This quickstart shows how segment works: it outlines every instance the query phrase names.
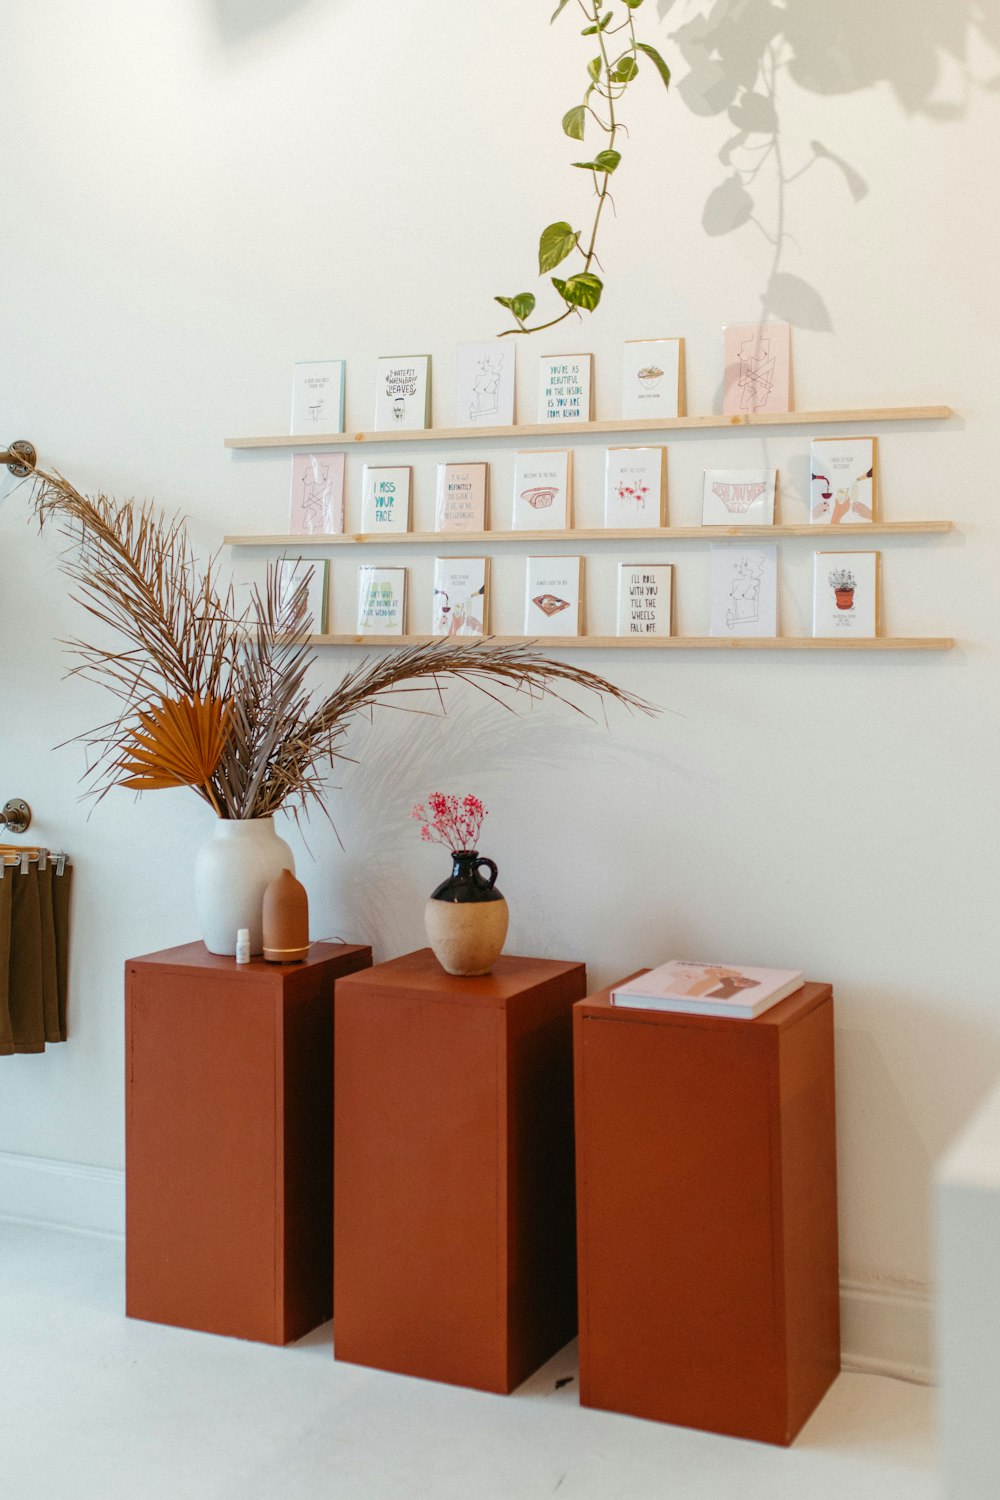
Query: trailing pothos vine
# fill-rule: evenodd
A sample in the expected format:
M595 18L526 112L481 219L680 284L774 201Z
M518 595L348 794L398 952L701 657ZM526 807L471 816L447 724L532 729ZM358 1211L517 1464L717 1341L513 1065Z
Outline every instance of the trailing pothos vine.
M592 268L596 265L603 271L596 249L603 211L610 198L610 182L622 159L618 144L621 132L627 133L620 116L620 101L639 74L639 53L649 59L666 87L670 84L670 70L656 48L637 38L634 14L644 0L622 0L625 15L617 21L614 10L602 8L608 0L575 0L587 22L581 35L595 38L600 52L587 63L588 83L582 102L569 109L562 118L563 131L570 139L583 141L588 118L608 137L603 147L587 160L572 163L575 168L591 172L596 203L589 235L572 227L568 221L557 221L543 229L539 243L539 275L549 273L575 253L583 257L583 265L564 278L549 277L563 305L557 316L530 326L528 322L536 308L536 296L526 291L510 297L498 296L494 299L510 311L517 326L503 330L502 335L531 333L554 326L582 310L592 311L598 306L605 284ZM571 1L560 0L550 20L555 21Z

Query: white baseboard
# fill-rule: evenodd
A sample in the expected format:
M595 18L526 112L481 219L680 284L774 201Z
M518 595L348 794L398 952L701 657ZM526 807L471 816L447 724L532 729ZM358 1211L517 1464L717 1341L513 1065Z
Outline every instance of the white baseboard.
M0 1218L64 1229L122 1236L125 1229L125 1180L123 1171L10 1153L0 1152Z
M841 1283L842 1361L844 1370L885 1375L919 1384L935 1384L934 1353L932 1339L933 1312L930 1294L890 1284L843 1279Z

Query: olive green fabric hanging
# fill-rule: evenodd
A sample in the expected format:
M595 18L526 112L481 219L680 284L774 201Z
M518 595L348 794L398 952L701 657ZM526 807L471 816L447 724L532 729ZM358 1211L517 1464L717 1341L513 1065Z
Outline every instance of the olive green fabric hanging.
M43 1052L47 1043L65 1041L71 868L61 857L57 862L31 857L26 870L20 862L3 866L0 882L0 1055Z

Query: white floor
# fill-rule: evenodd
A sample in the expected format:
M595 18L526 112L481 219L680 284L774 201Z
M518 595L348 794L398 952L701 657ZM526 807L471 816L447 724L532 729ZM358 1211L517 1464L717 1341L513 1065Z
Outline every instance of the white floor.
M0 1222L0 1497L10 1500L258 1500L529 1500L558 1493L561 1500L660 1500L919 1500L939 1494L933 1425L933 1391L874 1376L843 1375L791 1449L783 1450L579 1408L574 1380L557 1390L555 1382L576 1372L572 1345L510 1398L491 1396L336 1363L332 1357L332 1324L285 1350L139 1323L124 1318L123 1247L120 1241Z

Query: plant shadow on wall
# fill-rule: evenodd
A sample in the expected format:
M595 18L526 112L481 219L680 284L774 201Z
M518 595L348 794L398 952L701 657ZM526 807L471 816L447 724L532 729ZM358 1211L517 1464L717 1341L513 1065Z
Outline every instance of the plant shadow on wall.
M724 235L750 225L772 245L771 268L762 296L761 320L772 317L815 331L831 331L831 317L817 289L785 266L791 197L796 180L816 168L839 175L849 196L857 202L869 192L865 178L830 146L818 140L791 142L782 136L780 117L783 90L789 82L818 95L838 97L887 83L905 110L944 122L963 117L973 88L1000 89L1000 75L977 77L969 57L977 41L1000 51L1000 5L974 0L838 0L657 0L659 15L675 25L669 37L689 69L675 90L694 114L727 117L734 130L718 154L725 174L704 205L703 224L707 235ZM761 207L765 191L773 195L773 211Z
M216 31L223 45L236 45L250 40L256 35L271 29L310 7L314 0L210 0L210 10Z

